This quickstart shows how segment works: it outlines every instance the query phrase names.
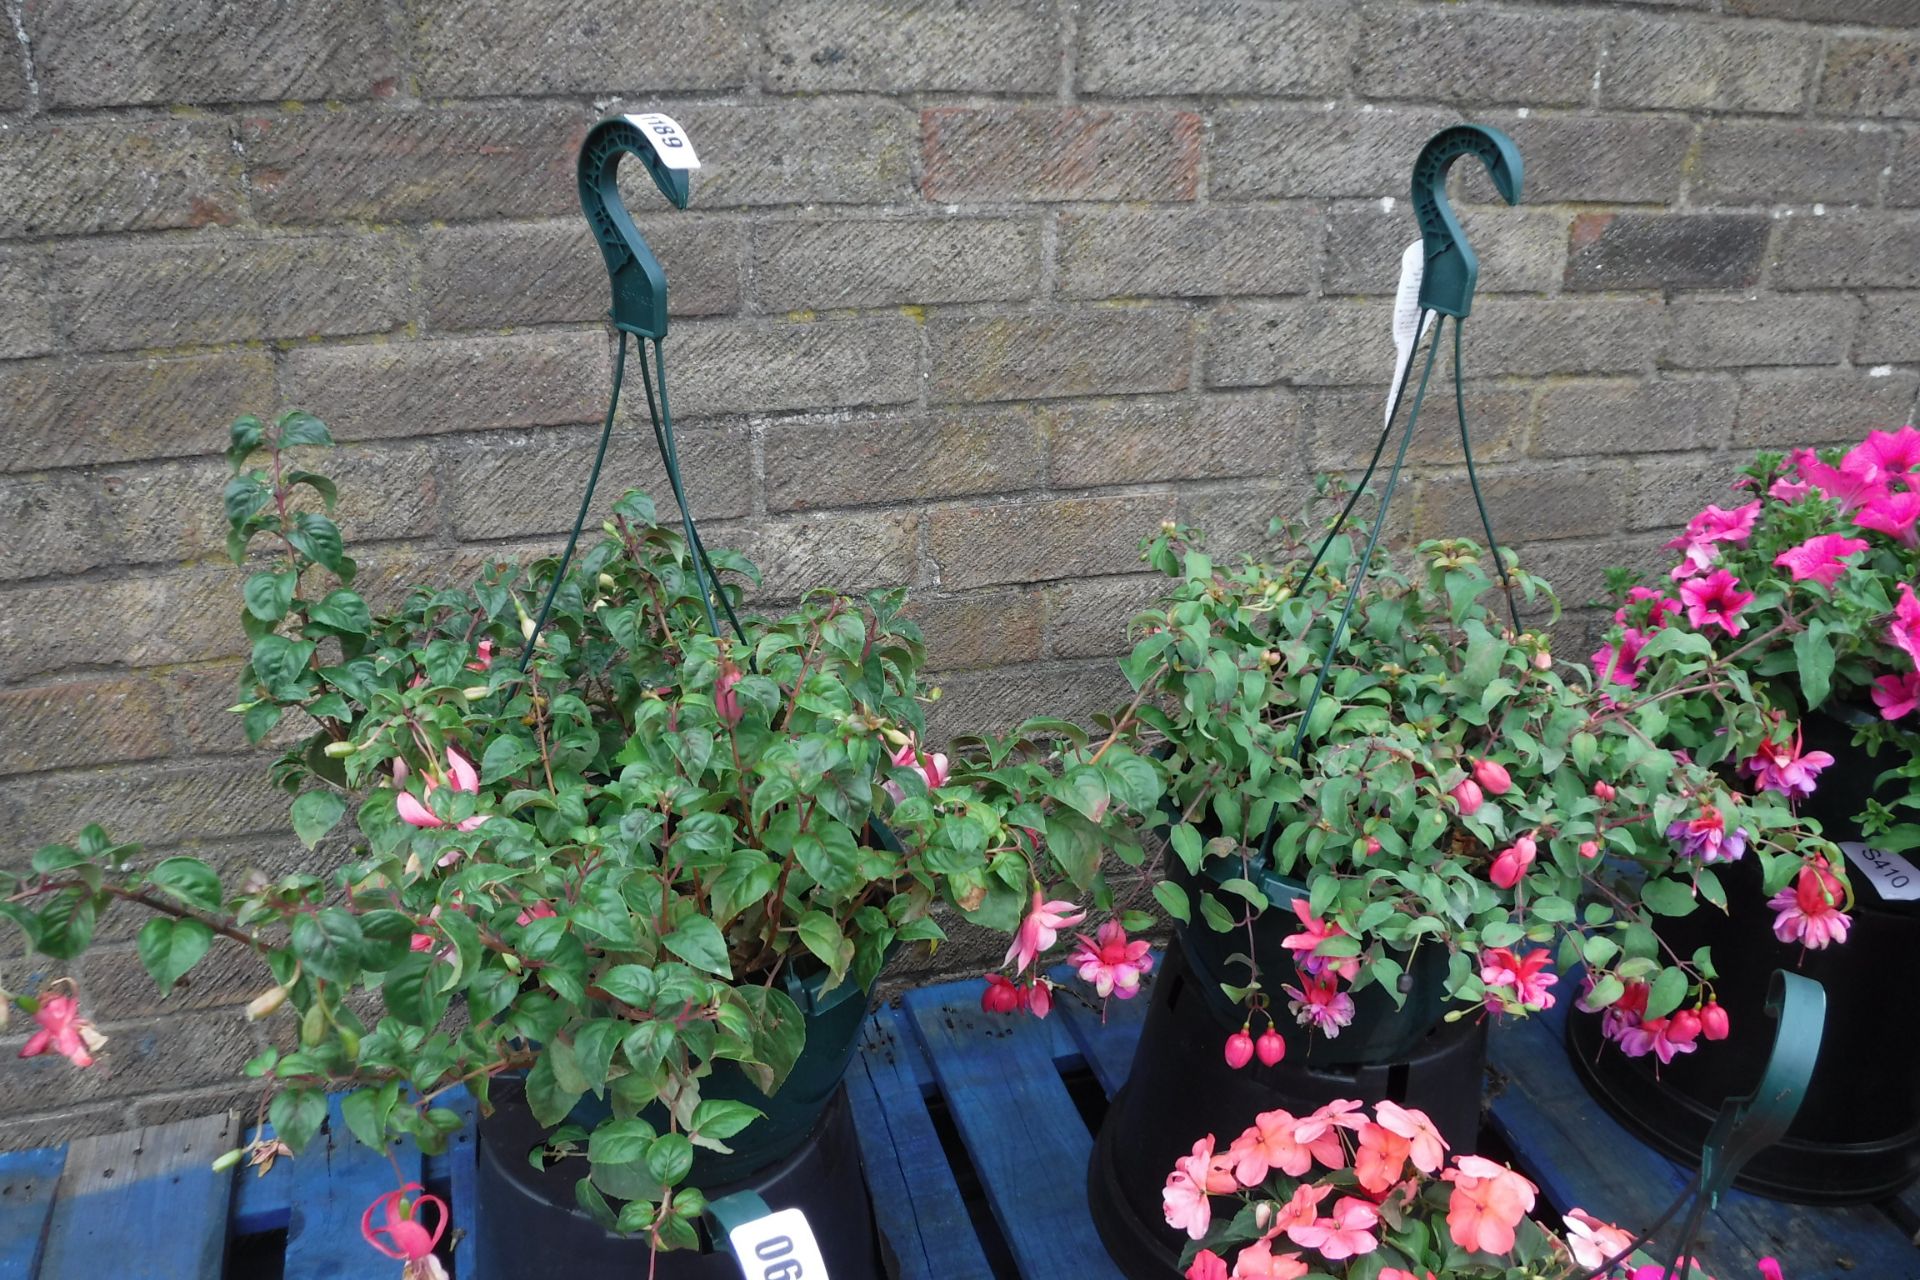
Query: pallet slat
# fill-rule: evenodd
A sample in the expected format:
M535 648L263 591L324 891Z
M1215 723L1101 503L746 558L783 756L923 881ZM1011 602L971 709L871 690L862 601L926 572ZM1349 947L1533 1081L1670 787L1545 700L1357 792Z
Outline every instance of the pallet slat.
M443 1160L448 1170L449 1198L452 1220L448 1241L454 1242L451 1251L460 1280L492 1280L492 1270L474 1242L474 1225L477 1215L477 1100L462 1087L441 1100L442 1105L461 1114L466 1123L451 1140Z
M54 1206L56 1190L67 1154L65 1146L0 1154L0 1276L29 1277L36 1273L46 1227Z
M231 1113L76 1141L70 1146L60 1182L39 1274L49 1279L105 1274L130 1280L170 1280L221 1274L225 1250L232 1174L212 1172L211 1161L236 1144L237 1125Z
M1059 1001L1057 1005L1061 1021L1107 1096L1110 1100L1124 1083L1130 1070L1150 999L1152 979L1150 974L1135 997L1125 1000L1111 999L1106 1002L1104 1010L1069 999ZM1072 969L1062 968L1051 975L1058 982L1068 982Z
M292 1164L285 1274L286 1280L357 1280L372 1271L375 1256L361 1236L361 1216L377 1197L397 1189L395 1162L354 1138L342 1118L340 1094L330 1098L326 1128ZM420 1154L410 1141L391 1148L401 1182L419 1181L421 1169Z

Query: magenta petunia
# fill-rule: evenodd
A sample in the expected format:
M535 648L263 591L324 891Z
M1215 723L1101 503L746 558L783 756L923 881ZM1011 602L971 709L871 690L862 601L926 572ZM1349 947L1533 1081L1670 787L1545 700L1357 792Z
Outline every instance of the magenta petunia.
M1898 589L1899 597L1886 636L1889 643L1903 650L1916 665L1920 665L1920 601L1909 584L1901 583Z
M1718 569L1709 575L1683 582L1680 588L1681 599L1687 608L1689 622L1697 629L1710 624L1717 625L1731 636L1737 636L1744 627L1738 616L1754 598L1754 593L1739 590L1739 581L1730 571Z
M1874 681L1871 696L1884 720L1899 720L1920 707L1920 673L1904 673L1880 676Z
M1837 534L1821 534L1777 555L1773 564L1788 569L1795 581L1815 581L1829 590L1848 567L1844 562L1846 558L1866 550L1869 545L1865 540Z
M1880 494L1871 499L1854 516L1855 524L1862 528L1886 533L1906 547L1920 547L1920 492L1897 491Z

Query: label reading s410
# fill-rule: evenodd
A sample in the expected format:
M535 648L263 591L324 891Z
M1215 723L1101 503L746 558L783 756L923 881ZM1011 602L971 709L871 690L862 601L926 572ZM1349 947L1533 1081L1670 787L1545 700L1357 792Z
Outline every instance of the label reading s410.
M662 113L630 114L624 117L645 136L664 165L669 168L681 170L697 170L700 164L692 144L679 124L673 118Z
M799 1209L786 1209L748 1222L729 1231L729 1242L735 1259L745 1280L827 1280L827 1273L822 1256L804 1214Z
M1882 899L1888 901L1907 901L1920 900L1920 870L1900 855L1876 850L1860 842L1841 842L1839 846L1856 871L1869 881Z

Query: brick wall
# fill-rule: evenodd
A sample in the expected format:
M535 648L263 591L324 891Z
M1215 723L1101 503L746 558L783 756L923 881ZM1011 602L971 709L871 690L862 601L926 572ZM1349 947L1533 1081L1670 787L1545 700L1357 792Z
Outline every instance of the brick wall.
M0 63L0 856L15 861L95 815L123 834L237 863L286 859L285 815L225 707L237 667L236 576L222 561L217 452L233 415L299 403L334 425L349 537L378 585L554 542L569 522L610 371L604 275L574 203L574 146L607 110L663 108L683 121L705 161L686 214L636 187L635 210L674 282L671 355L693 494L717 541L745 546L767 569L774 595L818 581L913 584L945 685L944 725L1091 710L1113 696L1124 619L1154 585L1137 572L1136 538L1173 516L1246 546L1319 469L1354 467L1378 426L1410 161L1434 128L1464 117L1507 129L1527 157L1526 204L1508 211L1473 177L1459 191L1484 270L1468 341L1469 394L1497 527L1576 604L1594 593L1600 566L1649 553L1753 445L1842 440L1910 418L1920 386L1920 0L1671 0L1665 3L1325 3L1273 0L341 0L5 0ZM222 969L161 1005L120 927L80 974L114 1041L111 1068L77 1075L45 1059L0 1067L0 1146L215 1109L252 1037L235 1014L245 983ZM1423 443L1401 530L1471 527L1445 417ZM640 418L628 413L608 488L657 482ZM1581 654L1592 614L1567 623L1563 648Z

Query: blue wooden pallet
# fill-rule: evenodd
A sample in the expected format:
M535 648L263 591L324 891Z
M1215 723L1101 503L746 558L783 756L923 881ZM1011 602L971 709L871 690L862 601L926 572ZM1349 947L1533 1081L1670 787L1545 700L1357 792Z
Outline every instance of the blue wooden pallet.
M1091 1148L1089 1121L1125 1080L1147 1001L1112 1002L1105 1016L1064 999L1046 1022L982 1014L978 981L919 989L869 1017L848 1086L877 1216L900 1258L901 1280L1120 1280L1092 1229L1081 1175ZM359 1237L359 1216L375 1197L395 1187L394 1165L348 1138L337 1119L307 1153L260 1178L247 1170L215 1176L207 1163L241 1137L232 1117L219 1116L0 1156L0 1280L111 1276L121 1280L248 1276L275 1269L289 1280L320 1280L388 1274ZM1624 1225L1651 1220L1685 1181L1679 1169L1631 1138L1589 1099L1566 1063L1559 1016L1500 1027L1492 1039L1497 1088L1490 1106L1488 1141L1504 1147L1557 1211L1576 1206ZM1920 1280L1920 1253L1905 1230L1879 1209L1815 1210L1734 1194L1710 1217L1697 1254L1721 1280L1747 1280L1760 1256L1777 1256L1791 1280ZM440 1158L396 1149L401 1176L423 1181L452 1206L451 1260L458 1280L516 1280L488 1268L484 1224L475 1224L473 1130L469 1124Z

